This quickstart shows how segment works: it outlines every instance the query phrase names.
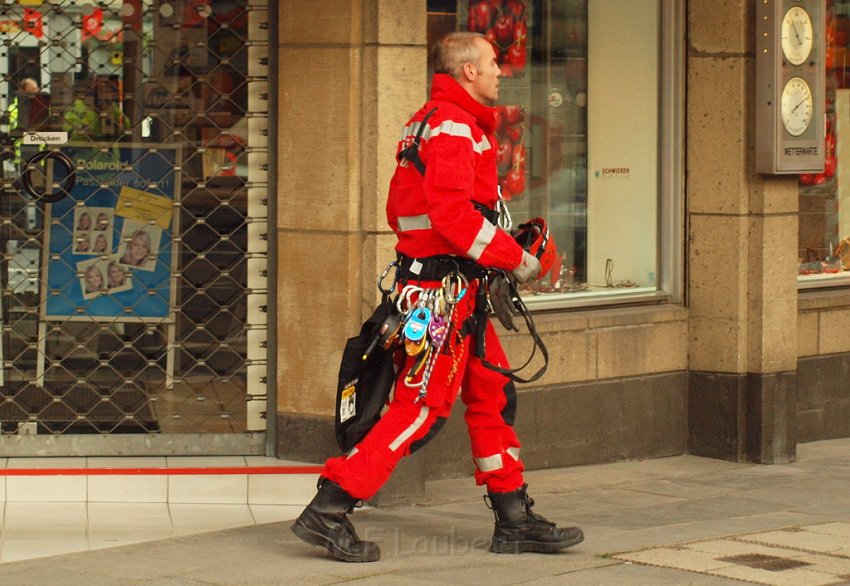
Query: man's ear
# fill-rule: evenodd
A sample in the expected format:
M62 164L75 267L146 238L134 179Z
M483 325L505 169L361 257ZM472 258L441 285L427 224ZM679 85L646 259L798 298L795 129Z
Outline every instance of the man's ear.
M468 62L463 65L463 69L462 69L465 79L471 82L475 79L477 72L476 66Z

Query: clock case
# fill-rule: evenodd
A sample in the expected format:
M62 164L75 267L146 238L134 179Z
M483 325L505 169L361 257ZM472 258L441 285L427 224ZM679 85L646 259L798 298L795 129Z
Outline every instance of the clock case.
M821 173L824 168L825 142L825 25L826 11L825 0L765 0L756 3L756 130L756 168L758 172L775 174ZM784 127L781 114L782 92L787 82L796 76L804 79L811 89L813 100L813 114L808 128L798 136L792 136ZM786 13L793 7L803 8L810 15L814 37L811 53L800 65L794 65L785 58L782 47L782 24Z

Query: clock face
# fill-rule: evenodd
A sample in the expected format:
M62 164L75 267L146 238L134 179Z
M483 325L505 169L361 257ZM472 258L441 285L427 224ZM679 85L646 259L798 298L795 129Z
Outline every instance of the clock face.
M808 83L803 78L794 77L787 82L782 92L781 101L781 118L786 131L793 136L799 136L805 132L811 123L814 107L812 91Z
M786 12L781 25L781 46L786 59L793 65L799 65L805 62L811 52L813 45L813 26L811 18L806 10L798 6L794 6Z

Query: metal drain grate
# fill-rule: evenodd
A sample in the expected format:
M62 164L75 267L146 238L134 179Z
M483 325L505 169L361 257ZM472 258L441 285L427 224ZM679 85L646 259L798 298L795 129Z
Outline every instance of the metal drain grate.
M788 570L811 565L810 563L798 560L780 557L761 554L741 554L737 555L718 558L718 561L729 562L758 569L776 572Z

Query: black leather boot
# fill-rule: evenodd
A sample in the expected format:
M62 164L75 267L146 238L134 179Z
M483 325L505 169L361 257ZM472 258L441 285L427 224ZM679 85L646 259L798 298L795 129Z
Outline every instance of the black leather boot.
M485 500L494 512L496 520L494 533L490 549L493 553L556 552L582 542L584 538L582 530L575 527L561 528L531 510L534 502L527 494L527 483L517 490L506 493L489 493Z
M326 548L337 560L349 562L368 562L377 561L380 557L380 549L375 542L361 541L347 515L352 512L359 499L353 498L337 484L326 479L320 479L318 492L311 502L291 527L296 536L310 544Z

